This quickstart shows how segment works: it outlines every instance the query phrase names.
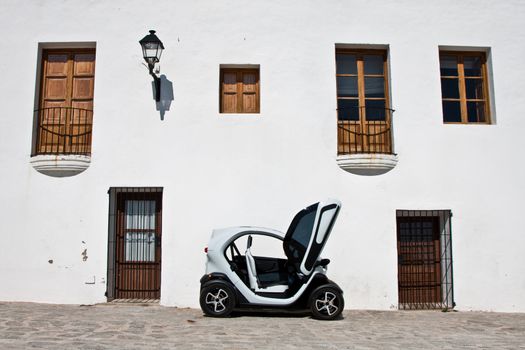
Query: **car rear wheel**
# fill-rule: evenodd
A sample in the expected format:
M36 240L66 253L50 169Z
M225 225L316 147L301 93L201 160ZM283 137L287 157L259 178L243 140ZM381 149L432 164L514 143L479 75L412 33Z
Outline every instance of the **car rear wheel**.
M201 308L206 315L214 317L226 317L232 312L235 305L235 293L232 287L226 282L222 282L210 281L201 288L200 299L200 304Z
M337 289L331 286L321 286L313 291L309 299L309 305L314 318L324 320L332 320L338 318L341 314L344 308L344 299L342 293Z

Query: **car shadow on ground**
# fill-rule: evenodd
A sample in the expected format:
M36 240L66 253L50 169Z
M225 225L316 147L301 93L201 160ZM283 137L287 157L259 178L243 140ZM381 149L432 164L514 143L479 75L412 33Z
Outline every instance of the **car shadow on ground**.
M264 309L260 309L254 310L250 309L248 310L235 310L231 313L229 317L233 318L248 317L257 317L280 318L307 318L314 319L311 313L307 311L285 310L280 310L270 309L268 310ZM341 315L332 321L337 321L345 319L342 313Z

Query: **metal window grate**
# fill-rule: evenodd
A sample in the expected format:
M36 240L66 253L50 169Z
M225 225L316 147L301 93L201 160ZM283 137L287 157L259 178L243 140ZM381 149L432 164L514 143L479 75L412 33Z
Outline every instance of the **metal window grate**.
M452 262L451 222L451 210L396 210L397 225L399 309L448 309L454 307Z

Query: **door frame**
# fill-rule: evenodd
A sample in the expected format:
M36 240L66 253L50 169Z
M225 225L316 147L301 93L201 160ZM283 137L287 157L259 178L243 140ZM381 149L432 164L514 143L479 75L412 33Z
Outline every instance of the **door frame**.
M455 306L453 284L453 278L451 220L452 214L451 210L396 210L397 259L398 277L398 296L399 300L398 309L442 309L444 310L451 309ZM440 287L440 301L436 302L431 302L423 300L411 302L402 302L401 295L400 261L400 257L399 222L408 220L416 221L420 219L432 220L435 226L436 234L438 238L439 260L439 266L436 268L439 269Z
M107 286L106 293L107 301L122 298L118 293L119 281L119 259L123 259L123 248L122 243L119 244L119 200L122 201L122 196L127 196L139 198L141 197L147 200L154 198L156 202L156 221L155 226L156 237L155 260L153 264L157 264L156 278L153 282L159 286L153 298L151 295L152 291L143 292L143 298L139 297L135 298L123 298L126 299L149 300L160 300L162 260L162 203L163 187L112 187L108 190L109 200L108 227L108 255ZM122 214L120 219L122 222Z

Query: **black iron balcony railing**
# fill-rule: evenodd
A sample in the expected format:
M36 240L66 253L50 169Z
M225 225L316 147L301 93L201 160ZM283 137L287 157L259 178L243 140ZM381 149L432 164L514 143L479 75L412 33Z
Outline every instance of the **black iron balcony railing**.
M66 154L91 155L92 124L93 116L93 111L88 109L69 107L47 107L35 110L38 121L37 140L33 155L58 154Z
M393 154L391 127L393 109L383 108L377 109L366 107L366 117L359 120L338 120L338 155L353 154L374 153ZM363 112L363 108L355 107L356 117L363 113L356 113L359 111Z

